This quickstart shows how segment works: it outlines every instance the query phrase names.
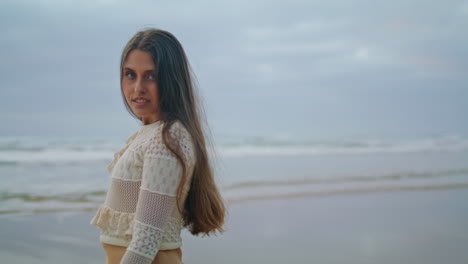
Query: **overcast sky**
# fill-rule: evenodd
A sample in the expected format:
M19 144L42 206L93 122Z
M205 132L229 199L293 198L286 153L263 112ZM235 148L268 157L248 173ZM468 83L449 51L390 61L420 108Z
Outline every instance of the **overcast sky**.
M209 122L215 135L241 135L283 138L319 138L349 136L426 136L444 134L468 134L468 1L418 1L414 0L374 1L267 1L251 0L229 1L68 1L64 0L8 1L1 0L0 5L0 136L31 135L59 135L82 136L128 135L139 126L124 109L119 88L119 61L122 48L136 31L149 27L158 27L174 33L184 46L197 76L200 91L206 106Z

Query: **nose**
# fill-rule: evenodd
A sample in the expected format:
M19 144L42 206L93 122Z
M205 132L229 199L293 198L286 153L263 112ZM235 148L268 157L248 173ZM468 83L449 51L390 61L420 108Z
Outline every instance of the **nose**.
M146 91L145 85L144 84L144 80L141 78L137 78L137 80L135 82L135 86L134 86L136 94L137 93L145 93Z

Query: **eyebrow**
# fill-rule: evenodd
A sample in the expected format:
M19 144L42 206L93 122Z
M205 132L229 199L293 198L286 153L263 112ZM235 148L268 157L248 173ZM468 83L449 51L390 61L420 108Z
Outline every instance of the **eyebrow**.
M149 69L151 70L146 70L145 73L156 73L156 70L154 69ZM128 67L124 67L123 70L127 70L136 71Z

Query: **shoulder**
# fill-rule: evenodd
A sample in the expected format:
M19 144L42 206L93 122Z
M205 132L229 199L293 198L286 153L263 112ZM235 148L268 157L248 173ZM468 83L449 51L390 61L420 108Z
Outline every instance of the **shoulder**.
M182 122L178 120L172 122L168 123L163 123L162 126L155 127L155 131L151 131L150 134L151 136L146 141L146 156L149 157L160 156L171 157L175 158L175 156L166 144L172 144L181 150L185 160L188 161L194 161L194 145L192 137L188 129L184 126ZM164 142L163 137L164 130L167 130L168 136L167 138L170 142Z
M189 131L184 125L181 121L177 120L172 123L169 128L168 131L170 135L171 140L172 140L179 146L182 153L187 161L190 161L194 159L194 146L195 146L193 138Z
M132 142L136 137L138 135L138 131L135 132L130 136L126 139L125 143L128 144Z
M183 125L181 121L177 120L170 124L169 123L170 128L169 126L168 131L172 139L178 141L182 143L181 141L188 141L192 142L193 141L191 136L189 132L185 126Z

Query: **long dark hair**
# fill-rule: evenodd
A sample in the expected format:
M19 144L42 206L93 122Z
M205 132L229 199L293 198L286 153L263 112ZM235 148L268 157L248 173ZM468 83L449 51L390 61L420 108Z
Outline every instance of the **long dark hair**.
M158 87L160 102L161 118L164 122L162 133L164 143L177 158L182 165L183 171L183 176L177 190L177 205L183 216L184 224L192 234L209 234L216 231L223 232L225 209L224 203L216 185L207 151L207 145L200 118L205 116L200 108L198 99L195 93L196 89L192 79L192 72L186 55L181 44L174 35L166 31L158 29L148 29L137 33L129 40L122 53L120 71L122 82L123 74L123 65L129 53L136 49L148 52L151 54L156 70L156 79ZM187 166L177 142L171 139L169 129L175 121L180 121L185 127L193 139L196 159L189 191L182 209L179 202L183 191L183 186L187 179ZM127 109L136 119L142 119L135 115L126 101L122 91L122 96Z

